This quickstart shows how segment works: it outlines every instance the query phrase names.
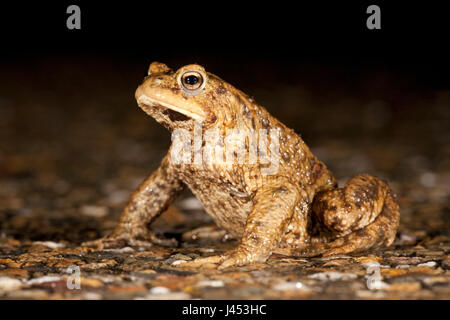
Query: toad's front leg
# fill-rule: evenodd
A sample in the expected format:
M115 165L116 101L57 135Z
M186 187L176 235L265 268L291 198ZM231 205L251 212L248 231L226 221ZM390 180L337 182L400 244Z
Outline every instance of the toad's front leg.
M126 245L135 246L150 246L154 243L159 244L173 244L174 240L164 239L159 239L148 227L167 207L179 193L183 189L184 185L177 177L166 156L163 160L159 168L150 175L139 187L133 194L129 202L122 212L119 223L113 232L100 239L83 243L83 245L91 246L95 246L101 249L111 247L118 247Z
M180 264L182 266L198 267L208 263L220 264L218 269L223 269L228 267L245 265L254 262L265 262L273 251L278 245L285 232L294 212L295 207L299 204L300 193L297 187L284 180L279 179L273 183L269 184L257 191L253 199L253 207L247 218L246 224L240 245L234 250L226 253L220 256L215 256L197 259L193 261Z

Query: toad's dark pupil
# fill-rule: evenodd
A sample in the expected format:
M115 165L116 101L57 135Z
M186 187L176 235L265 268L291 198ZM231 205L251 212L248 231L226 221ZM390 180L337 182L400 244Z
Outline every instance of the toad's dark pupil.
M199 78L197 76L193 75L188 75L190 76L185 77L185 83L189 85L194 85L198 83L199 82Z

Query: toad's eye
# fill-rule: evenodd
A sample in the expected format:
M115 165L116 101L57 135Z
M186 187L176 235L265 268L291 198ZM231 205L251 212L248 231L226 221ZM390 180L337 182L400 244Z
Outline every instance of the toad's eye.
M181 78L181 83L184 89L188 91L195 91L202 87L203 81L203 77L199 72L193 71L189 71L185 73L184 73Z

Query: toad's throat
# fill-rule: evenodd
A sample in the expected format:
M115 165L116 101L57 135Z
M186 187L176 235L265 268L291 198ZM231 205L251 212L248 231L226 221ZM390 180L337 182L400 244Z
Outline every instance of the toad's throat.
M200 122L205 121L206 117L202 109L195 103L186 101L182 101L183 103L176 99L168 97L163 97L164 101L160 98L154 97L150 97L144 94L137 97L138 105L145 110L145 106L152 106L159 105L171 110L175 111L183 115Z

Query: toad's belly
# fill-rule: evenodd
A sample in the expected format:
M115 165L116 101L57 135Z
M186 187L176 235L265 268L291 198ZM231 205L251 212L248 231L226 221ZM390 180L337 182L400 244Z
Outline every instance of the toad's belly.
M186 183L196 197L200 200L205 210L212 218L219 227L225 230L235 237L240 237L243 233L247 217L251 210L253 204L251 199L247 194L234 190L230 188L226 188L212 184L204 184L200 185L193 183Z

